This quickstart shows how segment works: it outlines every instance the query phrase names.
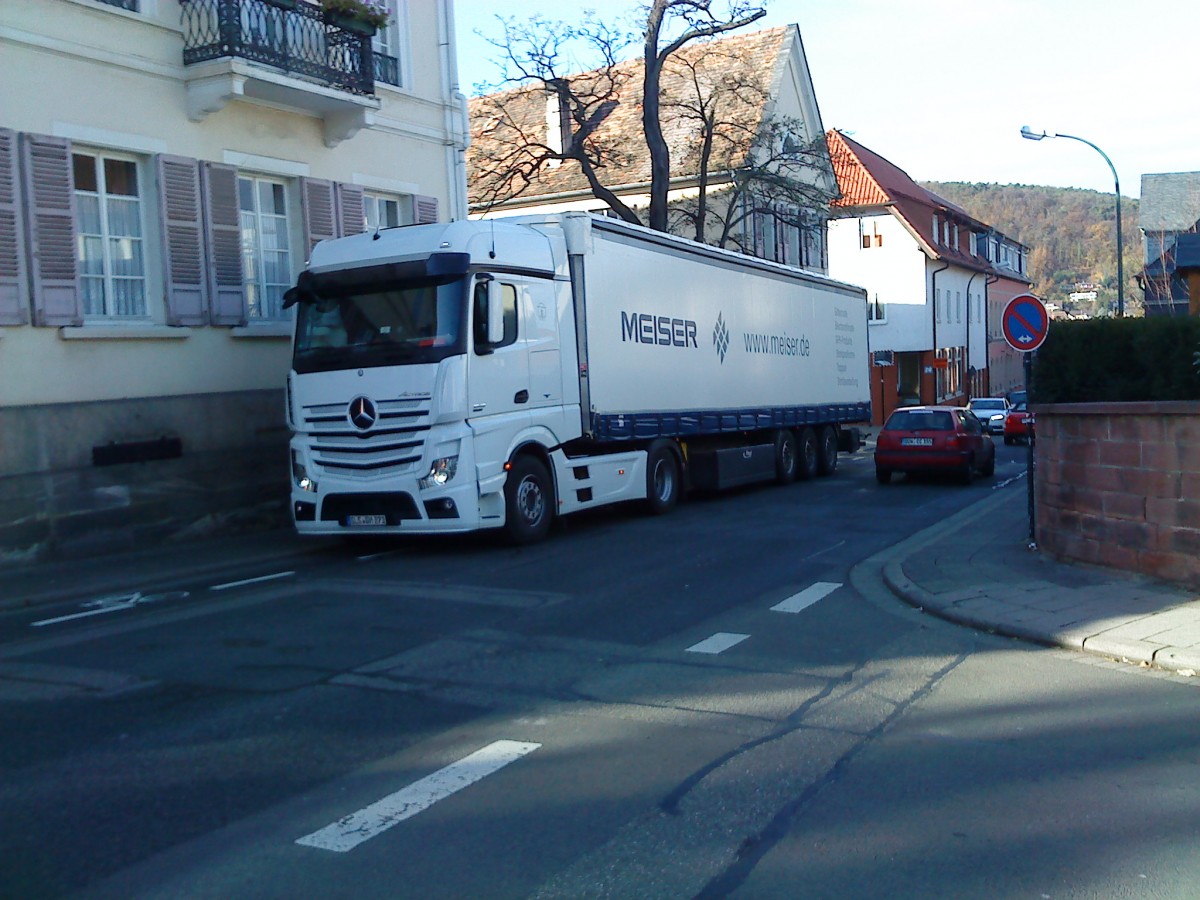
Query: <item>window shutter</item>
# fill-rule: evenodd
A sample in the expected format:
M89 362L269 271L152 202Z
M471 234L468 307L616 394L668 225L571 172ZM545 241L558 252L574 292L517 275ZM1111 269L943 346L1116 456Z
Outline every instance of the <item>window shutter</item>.
M23 298L25 279L22 233L19 220L17 148L16 133L8 129L0 129L0 325L24 325L27 320Z
M216 325L244 325L248 317L242 273L242 256L237 171L236 167L207 162L201 168L209 271L208 290L211 322Z
M320 179L302 178L300 182L302 202L302 210L305 244L305 252L308 256L319 241L336 237L335 224L335 208L334 187L331 181Z
M414 197L414 208L416 224L425 224L436 223L438 220L438 211L439 203L436 197L419 195Z
M359 186L340 182L337 186L337 197L339 236L347 236L363 232L364 216L364 190Z
M32 295L35 325L53 327L79 325L83 322L76 250L76 215L70 145L67 140L48 136L23 134L20 140L30 270L32 277Z
M206 304L207 285L204 270L204 246L199 164L196 160L159 154L155 159L163 237L163 250L167 325L195 326L207 324L208 319Z

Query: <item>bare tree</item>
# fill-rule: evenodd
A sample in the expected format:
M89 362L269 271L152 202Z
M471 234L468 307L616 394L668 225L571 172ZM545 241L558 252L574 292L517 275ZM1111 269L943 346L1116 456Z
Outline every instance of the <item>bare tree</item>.
M729 0L723 16L713 12L713 0L652 0L649 6L644 42L643 125L651 166L649 226L655 230L666 231L668 227L668 196L670 185L670 151L662 130L660 84L663 68L669 58L691 41L732 31L750 24L766 14L765 8L740 0ZM667 35L676 30L678 35L670 40Z
M597 130L620 103L621 89L630 77L617 62L617 55L629 42L628 36L588 15L582 24L573 27L536 18L523 25L511 19L501 19L505 36L490 42L502 51L505 74L498 91L478 99L471 116L482 140L474 140L477 202L485 209L522 194L541 181L545 172L567 161L576 164L594 194L628 222L639 223L638 215L607 187L600 173L610 165L622 165L628 158L626 150ZM581 46L592 57L602 62L583 74L571 75L573 60L566 48ZM559 129L548 128L547 110L557 111Z
M834 195L813 173L831 170L824 134L807 137L804 122L771 114L772 98L762 73L754 68L756 62L739 55L735 49L718 44L706 46L702 52L679 52L664 69L663 107L673 119L689 122L692 141L682 160L687 171L695 173L695 198L671 203L671 230L677 233L690 232L694 240L751 251L755 250L743 240L744 227L755 215L773 218L778 225L791 226L805 231L821 225L813 219L812 210L827 208Z
M628 129L602 129L601 124L616 118L627 118L641 102L639 143L644 141L649 161L650 199L647 224L658 230L668 230L671 153L660 119L662 109L661 84L664 68L687 44L744 27L765 15L765 9L746 0L652 0L644 9L642 96L633 98L628 84L636 68L616 61L631 39L629 35L588 15L581 25L573 26L536 19L524 25L503 18L504 38L490 42L500 50L505 76L495 92L476 101L471 115L477 133L473 158L476 205L486 209L527 192L536 182L542 188L555 180L549 173L566 162L577 166L592 193L626 221L639 222L638 214L613 191L605 170L625 166L637 153L629 145ZM578 47L600 63L577 75L568 47ZM562 129L547 128L547 111L558 111Z

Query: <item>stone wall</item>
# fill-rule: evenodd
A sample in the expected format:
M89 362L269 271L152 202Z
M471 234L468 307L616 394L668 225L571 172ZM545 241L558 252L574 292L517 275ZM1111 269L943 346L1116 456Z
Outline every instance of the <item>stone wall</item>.
M1133 571L1189 585L1200 585L1200 402L1034 404L1037 437L1035 486L1037 543L1042 550L1059 557Z

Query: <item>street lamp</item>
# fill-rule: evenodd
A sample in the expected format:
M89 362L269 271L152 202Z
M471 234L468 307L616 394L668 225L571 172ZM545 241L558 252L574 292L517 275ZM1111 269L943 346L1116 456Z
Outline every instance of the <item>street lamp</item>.
M1116 226L1118 295L1117 302L1117 316L1124 316L1123 242L1121 208L1121 196L1117 172L1111 160L1097 145L1083 138L1059 133L1035 132L1027 125L1021 128L1021 137L1031 140L1039 141L1045 138L1064 138L1079 141L1089 146L1101 155L1109 167L1114 177L1116 201Z

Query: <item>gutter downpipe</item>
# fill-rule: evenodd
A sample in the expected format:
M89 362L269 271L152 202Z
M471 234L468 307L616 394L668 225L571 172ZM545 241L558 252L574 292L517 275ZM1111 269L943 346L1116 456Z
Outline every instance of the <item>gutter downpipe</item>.
M465 153L470 143L470 125L466 98L460 90L457 71L457 56L454 41L454 23L453 0L439 0L437 10L438 43L441 50L443 126L446 137L444 142L449 180L448 191L451 208L450 221L466 219L468 215L467 182Z
M972 398L972 389L970 384L971 358L971 302L970 289L975 277L983 273L976 271L971 276L968 281L967 289L966 346L966 368L968 376L966 383L966 389L965 393L968 405ZM985 336L985 349L986 347L986 334Z
M949 262L943 262L940 268L934 269L931 274L931 299L933 299L931 314L931 319L933 339L933 350L935 357L938 349L937 324L937 275L941 272L949 268ZM934 405L938 402L936 384L936 369L935 372L935 387L933 401Z

